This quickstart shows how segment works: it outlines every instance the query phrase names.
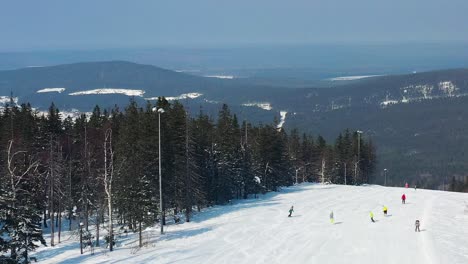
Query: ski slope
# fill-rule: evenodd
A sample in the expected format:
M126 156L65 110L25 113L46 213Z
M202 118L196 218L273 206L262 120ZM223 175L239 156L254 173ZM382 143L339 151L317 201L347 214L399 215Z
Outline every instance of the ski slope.
M437 191L391 188L379 186L355 186L304 184L284 189L280 192L266 194L260 198L235 202L231 205L213 207L195 215L192 222L176 225L167 225L165 235L160 236L158 227L146 229L144 235L145 247L137 249L137 235L119 236L115 252L110 253L103 249L96 249L93 257L88 251L83 255L79 255L79 245L74 236L54 248L42 248L35 253L40 263L245 263L380 263L426 263L433 263L468 264L468 194ZM421 221L421 233L414 232L414 223L417 218ZM335 216L335 224L330 223L329 214L332 209ZM401 204L400 198L404 192L408 198L405 205ZM382 211L383 204L388 207L388 216L384 217ZM293 217L287 217L290 206L294 205ZM376 222L372 223L369 217L370 210L374 213ZM61 239L68 239L70 235L64 234Z

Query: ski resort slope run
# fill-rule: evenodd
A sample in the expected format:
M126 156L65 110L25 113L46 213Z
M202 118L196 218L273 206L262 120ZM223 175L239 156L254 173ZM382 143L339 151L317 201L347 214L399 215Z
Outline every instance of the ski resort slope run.
M88 251L83 255L79 255L79 245L75 238L67 240L54 248L41 248L35 255L41 263L242 263L380 263L413 263L435 263L468 264L468 194L376 186L353 186L305 184L287 188L283 188L281 192L269 193L257 199L239 201L229 205L210 208L195 215L192 222L176 225L168 225L164 236L159 236L158 227L146 229L144 234L146 246L138 250L136 235L120 236L115 251L110 253L103 249L96 249L94 256ZM421 232L417 233L414 225L416 218L421 221ZM329 216L333 209L336 224L331 224ZM287 217L290 206L294 205L293 217ZM400 198L404 192L407 197L406 204L402 204ZM384 205L388 207L388 216L384 217L382 210ZM371 210L374 214L375 223L371 222L369 215Z

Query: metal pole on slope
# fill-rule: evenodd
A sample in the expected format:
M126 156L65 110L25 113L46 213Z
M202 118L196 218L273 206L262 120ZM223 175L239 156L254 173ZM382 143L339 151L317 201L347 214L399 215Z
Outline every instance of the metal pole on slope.
M355 184L356 184L359 177L359 173L360 169L359 171L360 154L360 139L361 135L363 132L359 130L356 131L358 135L358 157L355 167L356 165L356 170L355 174L356 174Z
M160 227L160 232L162 235L164 231L163 228L163 216L164 218L163 209L163 203L162 184L162 180L161 161L161 114L164 113L164 109L163 108L159 108L158 111L158 128L159 148L159 157L158 161L159 167L159 182L160 202L160 206L161 216L160 223L161 229Z
M347 165L345 161L344 166L344 182L346 186L347 184L347 178L346 180L347 176L346 173L347 175L347 166L346 168Z
M298 182L298 171L303 167L298 167L300 168L296 168L295 171L295 183L297 186Z
M387 186L387 170L385 167L384 172L384 186Z

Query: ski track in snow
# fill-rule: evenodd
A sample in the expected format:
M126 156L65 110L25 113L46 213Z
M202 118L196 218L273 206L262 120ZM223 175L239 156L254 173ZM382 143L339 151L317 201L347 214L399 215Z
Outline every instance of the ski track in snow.
M269 193L258 199L234 201L232 205L210 207L195 215L190 223L166 226L165 233L161 238L158 226L144 230L143 239L149 238L148 245L140 249L136 247L138 238L137 234L118 237L116 250L110 253L103 249L96 249L94 257L87 252L83 255L79 255L79 246L76 236L53 248L41 248L34 254L43 263L231 263L370 263L428 263L437 264L441 263L462 264L468 263L468 214L464 213L465 206L464 201L468 201L468 194L376 186L355 186L302 184L297 186L285 188L280 192ZM414 223L416 219L421 220L421 233L414 232ZM328 216L332 209L335 215L335 224L330 224ZM290 205L294 205L295 212L291 218L287 217ZM383 216L382 208L385 204L389 208L388 217ZM400 197L404 192L407 196L407 204L401 204ZM369 210L375 214L376 223L372 223L369 218ZM62 239L71 237L64 232ZM104 236L106 232L103 227L100 235Z

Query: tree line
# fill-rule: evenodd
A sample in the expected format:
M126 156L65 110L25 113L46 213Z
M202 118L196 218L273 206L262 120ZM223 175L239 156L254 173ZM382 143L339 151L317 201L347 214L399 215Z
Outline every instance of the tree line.
M281 187L303 182L327 182L343 184L358 184L370 182L376 163L375 149L371 141L357 132L343 131L332 145L323 138L301 133L296 129L287 132L276 124L252 124L245 120L239 120L226 105L222 106L217 117L208 116L201 111L192 117L180 102L169 102L161 96L154 105L150 102L140 107L133 99L123 111L117 108L102 111L97 105L90 116L63 117L55 105L51 104L47 115L40 114L28 104L6 106L0 116L0 249L3 259L28 263L28 252L38 246L38 242L47 245L42 233L45 228L52 234L48 246L60 243L62 229L76 230L76 224L81 222L87 239L96 247L104 243L113 251L115 229L114 224L139 233L139 245L142 246L142 228L158 223L164 225L169 221L191 221L193 211L217 204L227 204L233 199L243 199L270 191L278 191ZM160 204L160 186L162 191L162 208ZM159 163L161 163L161 179L159 179Z

